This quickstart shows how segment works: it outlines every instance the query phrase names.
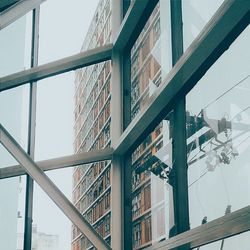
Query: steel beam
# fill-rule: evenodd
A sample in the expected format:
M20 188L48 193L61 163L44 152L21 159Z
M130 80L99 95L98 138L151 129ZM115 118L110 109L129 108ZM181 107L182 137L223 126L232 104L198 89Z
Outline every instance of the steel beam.
M97 48L93 49L62 59L49 63L33 68L26 70L4 77L0 78L0 92L9 89L22 85L26 83L37 81L46 78L67 72L73 70L84 67L111 59L112 45L113 44L109 44L102 47Z
M250 206L241 209L223 216L219 218L190 230L167 240L156 244L153 246L147 248L147 250L166 250L175 248L183 246L187 246L191 249L216 241L242 233L250 230Z
M126 47L132 47L137 38L141 32L141 31L159 0L145 0L141 1L131 1L130 5L127 11L122 23L121 24L120 29L116 36L114 40L114 48L117 50L123 51Z
M34 9L38 6L43 2L46 0L23 0L18 2L9 8L4 11L0 13L0 30L4 28L15 21L19 18L23 16L30 11Z
M96 150L94 151L84 152L67 156L46 160L36 162L36 164L42 171L46 171L76 166L78 165L91 163L101 161L107 160L111 160L113 155L113 149L111 148L107 148L105 149ZM16 166L11 166L3 168L0 168L0 179L8 178L22 175L26 174L26 172L23 168L23 167L19 165L14 165Z
M81 214L77 209L67 198L60 190L49 178L38 166L13 138L5 129L0 123L0 141L2 144L9 152L23 167L26 171L39 185L45 192L54 202L62 211L79 229L91 242L97 249L111 249L109 245L103 239L95 230L91 225Z
M250 1L234 0L227 0L219 9L203 30L173 68L163 82L154 95L150 98L148 106L139 114L135 118L129 125L123 133L116 145L114 145L115 153L116 154L124 155L127 151L136 148L147 134L151 132L156 125L173 109L175 101L186 95L211 66L225 51L230 45L245 28L249 23L249 19Z

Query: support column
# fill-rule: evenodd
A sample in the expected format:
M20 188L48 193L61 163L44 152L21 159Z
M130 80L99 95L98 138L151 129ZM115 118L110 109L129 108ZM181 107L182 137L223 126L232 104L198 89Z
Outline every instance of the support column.
M170 233L170 237L183 232L189 230L189 212L188 189L187 166L187 158L186 135L186 124L185 101L185 97L180 96L176 102L173 112L173 120L172 118L173 126L173 172L171 175L171 181L173 185L174 205L174 209L175 227ZM183 38L182 15L181 0L171 0L171 22L172 44L172 61L173 67L179 59L183 53ZM186 250L190 247L185 245L177 249Z
M123 208L124 224L123 222L124 230L123 234L124 236L124 250L132 250L132 192L132 185L131 152L129 152L124 156L123 177ZM125 129L130 124L131 120L131 49L127 47L123 53L123 128Z
M122 231L123 233L122 210L123 205L122 202L122 160L120 156L114 156L112 160L111 173L112 186L111 187L111 249L123 249L123 238ZM116 142L119 138L122 133L122 93L122 57L120 51L113 51L112 56L112 62L111 95L111 146L115 145ZM123 0L111 0L112 24L112 43L115 38L118 31L119 31L123 16L122 7L123 9Z

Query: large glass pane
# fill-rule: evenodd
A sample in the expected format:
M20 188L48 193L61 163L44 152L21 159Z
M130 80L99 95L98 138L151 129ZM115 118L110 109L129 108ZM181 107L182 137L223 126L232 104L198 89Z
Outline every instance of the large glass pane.
M111 69L111 65L110 61L97 64L76 71L75 78L73 73L69 73L39 81L38 87L37 106L36 159L38 160L57 157L92 150L104 148L110 146L110 109L111 93L110 89Z
M184 50L186 50L193 41L204 27L214 14L223 2L223 0L182 0L182 12L183 24L184 42Z
M110 8L110 0L98 1L100 0L94 0L86 2L81 0L67 1L53 0L55 1L47 1L41 5L40 35L39 54L39 64L42 64L77 53L81 50L83 51L91 48L98 47L110 42L110 17L111 13ZM84 44L82 44L84 36L85 38Z
M170 125L169 118L166 118L158 125L152 133L147 136L144 141L133 153L131 157L132 163L132 231L133 249L143 249L160 241L169 237L169 232L174 225L173 208L173 189L169 182L169 173L172 168L172 141L169 132Z
M31 35L32 17L31 12L24 16L8 26L1 30L0 31L0 77L20 71L26 68L30 68L31 54Z
M250 149L249 145L250 129L250 104L249 100L250 82L249 71L250 73L250 55L248 47L250 42L250 28L248 27L237 39L231 46L229 50L222 55L197 84L187 96L187 128L189 191L190 219L190 224L191 228L195 227L201 224L205 221L210 221L225 214L243 207L249 205L250 189L250 178L249 157Z
M32 249L37 249L70 250L71 248L71 238L70 240L71 232L71 222L44 192L36 183L34 187L33 215L32 238ZM64 185L60 185L60 189L66 194L70 195L70 183L64 175L64 179L60 173L49 173L49 177L54 181L59 178L65 181ZM68 174L63 169L62 174ZM71 171L70 170L68 173L69 175Z
M172 67L171 38L170 8L169 3L170 1L160 0L143 29L140 35L133 46L131 52L131 120L144 108L148 105L150 98L154 93L162 82Z
M25 177L14 177L16 178L1 179L0 182L0 236L0 243L1 249L11 250L22 249L24 226L24 214L25 190L26 186L25 181ZM0 31L0 77L23 70L25 68L30 66L30 50L31 34L30 30L31 24L31 15L29 14ZM0 122L9 132L26 151L27 148L28 115L29 93L29 88L26 86L22 86L11 90L0 92ZM10 166L17 163L2 145L0 145L0 168Z
M24 226L24 220L26 177L22 176L18 177L0 180L0 201L1 199L0 208L0 246L4 249L9 250L22 249ZM0 93L0 122L8 131L23 148L25 151L27 148L28 118L28 98L29 90L27 86L24 86L6 91ZM0 143L0 168L12 166L18 164L16 160L10 155L4 147Z

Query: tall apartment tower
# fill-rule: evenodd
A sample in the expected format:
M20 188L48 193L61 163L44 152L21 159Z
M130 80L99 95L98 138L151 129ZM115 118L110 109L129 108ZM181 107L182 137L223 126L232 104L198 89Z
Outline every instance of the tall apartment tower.
M110 88L111 74L111 62L107 61L83 69L77 70L75 78L75 124L74 128L75 134L74 149L76 153L109 147L110 145L110 125L111 121L110 112L110 108L111 92ZM83 166L78 166L74 168L73 177L73 203L108 243L111 241L110 230L110 221L112 214L110 210L110 195L112 184L110 177L110 173L111 161L103 161L105 162L94 163ZM140 110L141 107L152 91L152 86L157 88L161 81L161 70L160 63L151 55L151 51L158 41L160 36L160 15L159 6L157 6L154 11L132 49L131 54L131 115L133 119ZM162 133L162 122L143 144L133 153L132 158L133 179L131 184L133 192L132 210L133 220L133 249L141 249L152 244L152 235L154 235L151 212L153 212L151 192L152 187L151 183L153 178L150 173L135 174L135 169L140 167L149 153L153 153L161 148L163 144ZM110 43L111 39L111 0L104 0L99 2L97 9L82 47L82 51L104 45ZM165 217L163 197L158 197L158 201L156 201L157 212L156 216L159 223L155 239L158 240L166 237L165 232ZM76 250L91 249L91 245L86 238L75 226L72 226L72 250ZM162 188L160 185L153 188ZM147 144L152 145L147 148ZM161 204L158 207L157 202Z
M111 62L108 61L77 70L75 77L75 123L74 130L75 134L74 147L75 153L83 152L110 147L110 124L111 120L110 111L111 92L110 94L111 68ZM94 227L107 242L110 242L110 220L111 216L110 205L111 190L110 169L111 165L110 160L81 166L74 167L73 176L73 203L84 216ZM111 13L110 0L101 0L98 5L81 50L83 51L108 44L111 40ZM72 250L91 249L91 245L84 235L74 226L72 226Z

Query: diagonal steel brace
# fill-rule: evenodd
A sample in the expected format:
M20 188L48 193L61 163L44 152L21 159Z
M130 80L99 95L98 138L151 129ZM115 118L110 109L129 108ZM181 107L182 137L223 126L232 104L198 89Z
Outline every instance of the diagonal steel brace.
M36 164L0 123L0 142L19 163L26 171L40 186L46 193L63 212L79 229L91 242L98 250L110 250L111 248L106 242L95 230L91 225L82 215L53 182L49 178Z

